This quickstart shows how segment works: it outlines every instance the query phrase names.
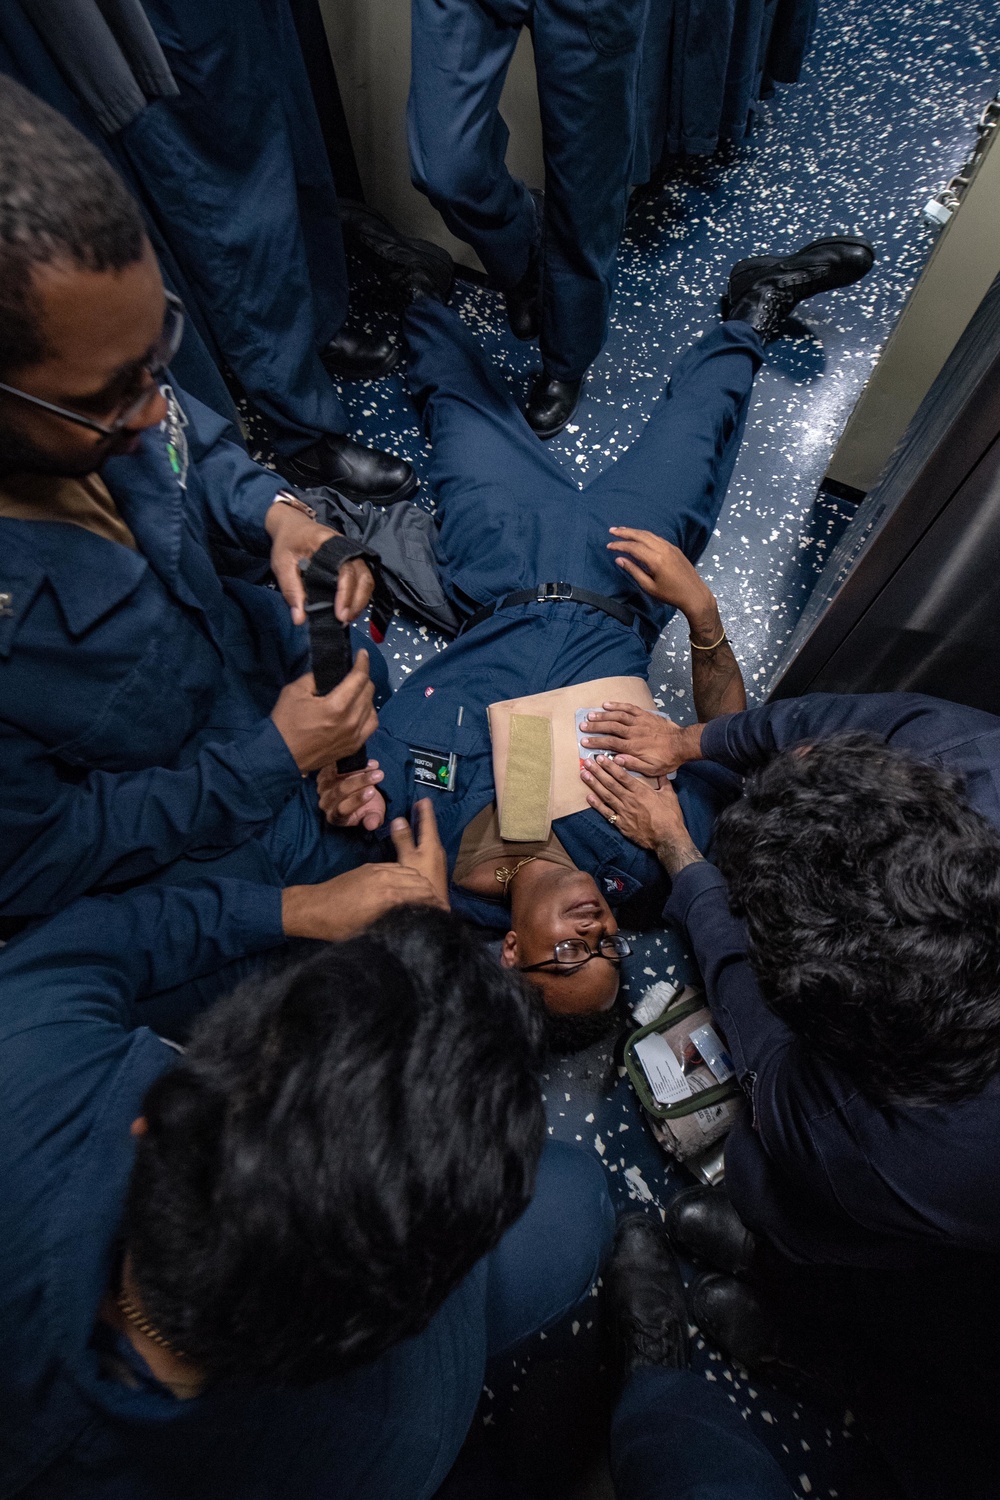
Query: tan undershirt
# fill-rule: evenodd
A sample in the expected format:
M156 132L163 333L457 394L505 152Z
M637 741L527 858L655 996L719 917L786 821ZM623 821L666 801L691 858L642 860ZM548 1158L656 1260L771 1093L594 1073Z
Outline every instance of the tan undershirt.
M33 521L62 522L76 525L106 539L137 551L135 537L117 511L114 501L102 479L95 473L78 478L41 474L8 475L0 483L0 517Z
M453 875L454 883L478 894L504 900L504 892L492 872L499 866L511 867L524 859L537 858L571 869L577 868L563 848L555 834L551 832L545 841L522 843L503 841L500 836L497 806L492 804L481 811L465 829Z

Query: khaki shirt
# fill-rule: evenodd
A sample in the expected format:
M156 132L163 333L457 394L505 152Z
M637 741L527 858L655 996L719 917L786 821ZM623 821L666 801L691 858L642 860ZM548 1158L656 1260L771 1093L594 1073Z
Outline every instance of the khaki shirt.
M112 497L100 476L95 473L78 478L41 474L28 474L8 476L0 480L0 516L12 519L70 523L131 549L138 550L134 536L118 512Z

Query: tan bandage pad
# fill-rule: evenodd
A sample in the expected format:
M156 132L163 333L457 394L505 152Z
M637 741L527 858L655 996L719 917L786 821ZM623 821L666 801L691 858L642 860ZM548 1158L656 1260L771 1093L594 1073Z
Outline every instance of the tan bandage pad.
M587 808L587 789L581 779L575 720L576 710L600 708L605 702L617 701L655 712L656 707L646 680L635 677L613 677L582 683L536 695L491 704L488 711L492 743L494 778L500 817L501 838L513 841L545 839L552 821ZM515 738L526 746L530 742L521 740L522 729L514 730L514 723L538 719L547 722L551 773L546 799L547 814L544 826L540 819L531 825L544 831L514 834L508 831L508 785L511 748ZM510 786L517 805L523 795L520 780ZM531 798L535 816L542 796L536 786ZM521 814L517 812L513 826L522 829ZM528 760L537 765L533 748ZM536 735L540 732L533 728L526 733Z
M543 841L548 837L551 821L549 809L552 779L552 723L546 715L511 714L505 765L505 794L500 813L500 833L502 839L519 843Z

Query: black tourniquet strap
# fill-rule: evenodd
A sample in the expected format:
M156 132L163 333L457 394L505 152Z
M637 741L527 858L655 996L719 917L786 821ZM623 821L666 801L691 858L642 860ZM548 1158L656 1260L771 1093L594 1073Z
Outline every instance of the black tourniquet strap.
M372 602L372 621L379 619L385 609L387 593L381 579L378 556L354 541L338 534L324 542L302 571L307 600L306 609L309 630L312 667L318 693L325 695L338 685L351 669L352 661L349 627L338 621L334 608L340 569L345 563L356 558L364 560L371 569L375 579L375 591ZM364 769L367 763L364 748L337 763L341 772ZM391 613L391 600L383 617L386 624Z

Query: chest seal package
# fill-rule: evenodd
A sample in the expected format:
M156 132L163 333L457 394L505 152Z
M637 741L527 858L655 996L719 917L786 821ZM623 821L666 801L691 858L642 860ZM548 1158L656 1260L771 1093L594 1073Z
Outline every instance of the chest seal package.
M631 1035L625 1046L624 1063L654 1136L668 1154L696 1170L698 1160L724 1139L743 1106L743 1096L724 1042L700 991L689 986L653 1021Z

